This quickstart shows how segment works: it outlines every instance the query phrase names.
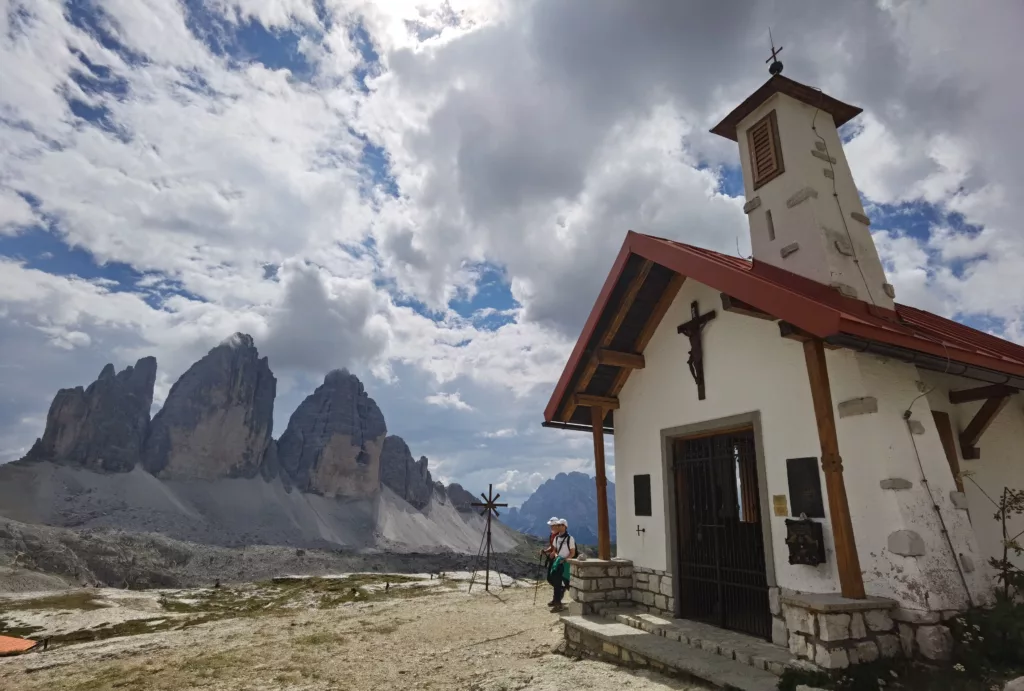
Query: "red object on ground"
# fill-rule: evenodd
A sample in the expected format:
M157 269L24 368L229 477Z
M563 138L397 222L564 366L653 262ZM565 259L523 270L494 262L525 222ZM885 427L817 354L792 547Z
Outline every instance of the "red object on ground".
M26 652L34 648L38 645L38 641L0 635L0 656L5 656L14 655Z

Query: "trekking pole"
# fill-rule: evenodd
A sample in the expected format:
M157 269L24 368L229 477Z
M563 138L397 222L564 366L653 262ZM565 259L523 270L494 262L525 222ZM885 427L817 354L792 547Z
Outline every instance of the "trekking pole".
M539 585L542 579L537 578L535 585L534 597L533 604L536 605L537 594L539 589ZM538 566L539 570L543 573L543 562L544 556L542 552L539 559Z

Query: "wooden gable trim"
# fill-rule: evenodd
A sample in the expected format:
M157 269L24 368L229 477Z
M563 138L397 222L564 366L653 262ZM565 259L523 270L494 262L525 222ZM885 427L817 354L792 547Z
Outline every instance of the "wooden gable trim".
M639 291L654 265L653 261L645 259L637 274L633 277L608 326L599 339L598 348L607 348L615 337L622 323L633 304ZM576 393L585 391L597 369L598 364L594 358L588 358L575 388ZM571 419L578 405L575 397L570 397L566 402L559 417L563 422Z
M679 292L686 279L684 275L673 274L633 345L633 351L642 354ZM628 369L622 369L616 376L609 391L609 395L618 396L632 371Z
M723 311L771 321L776 321L775 317L751 305L736 298L732 297L725 293L721 293L721 298Z
M573 398L575 406L597 408L603 411L614 410L619 408L619 400L615 397L576 393Z
M595 351L594 358L599 365L605 365L618 367L628 369L643 369L645 366L645 360L642 354L612 350L607 348L600 348Z
M802 343L820 340L811 334L788 322L783 321L779 321L780 337ZM823 342L823 348L831 350L840 350L842 346L832 344L827 342Z

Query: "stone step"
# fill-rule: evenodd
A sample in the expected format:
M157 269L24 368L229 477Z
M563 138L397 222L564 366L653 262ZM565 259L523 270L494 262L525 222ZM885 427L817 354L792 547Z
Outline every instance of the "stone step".
M813 669L813 667L791 655L790 651L757 638L696 621L664 618L630 609L611 609L602 613L605 618L707 653L717 655L780 676L787 668L800 669Z
M598 616L567 615L561 618L566 627L566 651L591 655L614 663L632 667L648 667L668 675L700 679L721 688L742 691L776 691L779 677L767 671L697 648L693 648L662 636L649 633L635 627Z

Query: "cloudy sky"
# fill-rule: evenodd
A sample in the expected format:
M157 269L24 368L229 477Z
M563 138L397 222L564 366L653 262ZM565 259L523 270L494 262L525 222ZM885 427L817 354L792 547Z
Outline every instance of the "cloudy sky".
M361 376L395 432L443 478L478 488L494 481L518 504L544 479L560 471L593 468L588 435L540 429L543 406L628 228L728 252L749 250L736 147L706 130L767 78L768 25L781 45L787 74L866 110L844 130L849 156L898 299L1024 343L1024 229L1012 198L1024 188L1024 98L1016 86L1024 72L1024 2L892 0L874 2L594 0L0 0L0 462L18 458L42 431L47 407L57 387L89 384L107 361L121 368L145 354L158 358L157 404L188 365L235 330L251 333L279 379L275 432L330 368L347 367Z

